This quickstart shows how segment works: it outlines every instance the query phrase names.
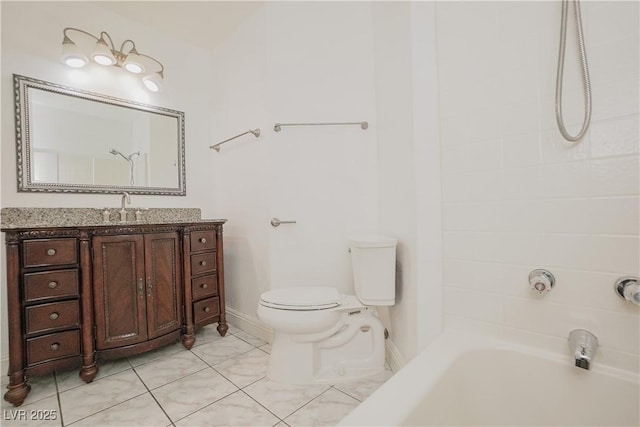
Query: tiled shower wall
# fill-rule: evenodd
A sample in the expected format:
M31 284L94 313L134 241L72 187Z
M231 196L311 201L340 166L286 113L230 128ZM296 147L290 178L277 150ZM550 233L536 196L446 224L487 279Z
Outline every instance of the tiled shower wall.
M600 362L629 370L638 370L639 332L639 309L614 296L613 282L622 275L639 275L639 69L639 44L638 2L582 2L582 11L593 96L592 127L582 142L572 145L561 138L555 123L554 99L561 2L440 2L436 4L440 107L441 160L443 185L444 327L499 331L513 337L525 337L547 348L566 352L566 337L572 328L585 328L597 334L601 346L598 356ZM565 71L564 111L571 133L576 133L584 113L573 13L571 9ZM549 268L558 280L552 293L540 297L529 289L528 273L535 268Z

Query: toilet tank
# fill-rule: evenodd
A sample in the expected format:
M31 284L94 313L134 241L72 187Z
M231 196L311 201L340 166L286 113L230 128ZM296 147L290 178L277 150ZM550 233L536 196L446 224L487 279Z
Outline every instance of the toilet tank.
M394 238L377 235L369 236L355 236L348 238L352 262L355 292L359 300L366 305L379 306L395 305L395 282L396 246L398 241Z

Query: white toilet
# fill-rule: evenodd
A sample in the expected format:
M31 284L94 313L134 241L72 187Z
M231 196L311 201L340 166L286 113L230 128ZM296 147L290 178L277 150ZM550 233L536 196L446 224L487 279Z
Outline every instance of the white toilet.
M384 328L378 317L376 306L387 306L395 304L395 256L397 239L381 236L361 236L348 239L352 261L355 295L342 295L333 287L295 287L275 289L261 294L257 313L259 320L273 329L274 333L267 375L269 379L292 384L339 383L352 381L374 375L383 370L385 361Z

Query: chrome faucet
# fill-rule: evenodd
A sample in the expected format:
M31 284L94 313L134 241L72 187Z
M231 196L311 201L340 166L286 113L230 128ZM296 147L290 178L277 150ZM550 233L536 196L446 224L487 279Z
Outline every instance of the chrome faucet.
M121 206L121 210L119 211L120 215L120 222L126 222L127 219L126 216L127 215L125 207L125 201L127 204L131 204L131 199L129 193L125 192L122 193Z
M582 329L575 329L570 332L568 342L569 342L569 346L574 355L575 362L575 366L588 370L590 369L591 360L597 349L598 345L597 337L589 331Z

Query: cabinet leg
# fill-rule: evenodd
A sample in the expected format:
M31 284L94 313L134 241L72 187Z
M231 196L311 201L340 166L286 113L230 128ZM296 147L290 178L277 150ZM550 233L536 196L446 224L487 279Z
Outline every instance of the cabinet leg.
M86 383L90 383L93 381L99 370L97 363L94 362L92 365L86 366L83 365L80 370L79 375L82 380Z
M15 406L20 406L24 401L29 393L31 388L29 384L25 381L24 375L20 374L21 380L14 383L13 377L11 378L10 383L7 387L8 391L4 395L4 399Z
M188 350L190 350L194 344L196 340L194 335L192 334L184 334L182 338L182 343L184 347Z
M220 320L217 329L220 335L224 337L229 328L227 322L226 324L226 320Z

